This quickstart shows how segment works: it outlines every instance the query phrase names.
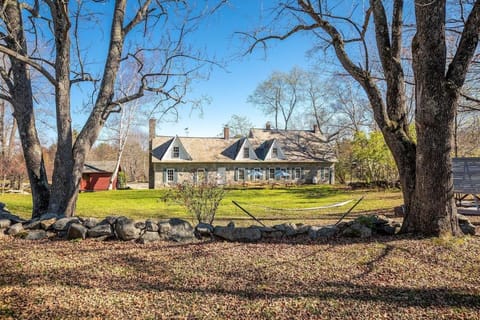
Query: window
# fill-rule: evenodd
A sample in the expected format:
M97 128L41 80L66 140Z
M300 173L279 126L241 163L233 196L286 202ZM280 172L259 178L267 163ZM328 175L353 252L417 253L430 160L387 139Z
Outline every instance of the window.
M179 148L178 146L174 146L172 152L172 158L179 158Z
M238 180L245 180L245 169L243 168L239 168L238 171Z
M278 158L278 148L273 148L272 151L272 158Z
M295 168L294 171L294 178L297 179L301 179L301 168Z
M275 179L275 169L273 168L269 168L268 171L268 179Z
M174 182L175 174L175 170L173 169L167 169L166 172L167 177L165 178L167 178L167 182Z
M243 150L243 154L244 158L250 158L250 151L248 147L245 147Z

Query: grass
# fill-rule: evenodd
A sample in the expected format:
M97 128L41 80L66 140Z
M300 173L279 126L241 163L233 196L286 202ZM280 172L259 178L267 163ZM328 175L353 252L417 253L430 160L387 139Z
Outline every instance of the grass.
M219 206L217 217L217 221L232 220L249 220L248 216L233 204L232 200L236 201L249 211L259 218L269 220L319 219L345 212L354 202L348 204L342 207L310 211L272 211L263 207L284 208L308 208L328 205L349 200L358 200L362 195L366 198L355 208L354 212L360 212L376 210L381 211L387 211L402 203L400 191L353 191L337 186L300 186L300 187L265 189L233 189L229 190ZM155 218L159 219L175 217L191 219L190 215L186 213L184 207L173 202L165 202L160 200L165 190L116 190L80 194L77 204L77 215L85 217L103 217L111 215L117 216L122 215L137 219ZM25 218L30 217L31 207L31 195L9 194L0 195L0 201L6 203L10 211Z
M394 237L365 242L338 239L327 242L267 243L249 244L218 242L186 244L175 244L164 242L141 245L132 242L62 241L28 241L10 238L0 239L0 319L301 319L480 319L480 237L441 240Z

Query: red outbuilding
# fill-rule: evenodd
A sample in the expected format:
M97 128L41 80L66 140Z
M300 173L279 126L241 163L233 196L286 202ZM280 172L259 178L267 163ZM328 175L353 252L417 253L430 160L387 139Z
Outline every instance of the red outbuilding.
M115 161L90 161L84 165L80 187L80 191L93 191L108 190L109 182L115 168ZM117 182L118 172L117 175L113 180L112 189L117 189ZM118 171L121 172L121 166Z

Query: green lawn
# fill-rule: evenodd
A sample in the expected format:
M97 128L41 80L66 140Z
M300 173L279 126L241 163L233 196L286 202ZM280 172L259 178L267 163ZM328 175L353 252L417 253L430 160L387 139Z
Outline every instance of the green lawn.
M400 205L402 201L400 191L383 191L366 190L352 191L336 186L300 186L300 187L265 189L236 189L228 190L219 207L216 220L249 220L248 216L233 204L232 200L236 201L253 214L259 218L269 220L321 219L327 217L338 217L339 213L345 212L360 196L365 196L364 200L355 208L354 212L391 210L395 206ZM165 202L160 199L166 190L116 190L80 194L77 205L77 215L87 217L104 217L110 215L122 215L137 219L153 218L158 219L175 217L192 219L183 207L173 202ZM28 218L31 211L31 195L9 194L2 194L0 198L0 202L4 202L12 213ZM308 208L328 205L353 199L353 201L341 207L332 208L313 211L276 211L264 208Z

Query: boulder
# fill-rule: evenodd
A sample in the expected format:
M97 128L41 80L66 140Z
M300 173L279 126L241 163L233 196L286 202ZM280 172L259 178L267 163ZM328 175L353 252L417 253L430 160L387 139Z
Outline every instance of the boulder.
M153 242L162 240L161 239L160 236L158 232L148 231L147 230L144 234L143 233L139 239L139 242L144 244L145 243Z
M9 220L13 223L21 223L25 222L25 220L19 217L8 212L3 211L0 211L0 219L4 219Z
M27 240L39 240L47 238L47 232L44 230L39 229L35 230L29 230L24 239ZM19 234L21 234L20 232Z
M95 227L98 223L99 225L99 220L97 218L89 217L84 219L83 220L83 226L90 229Z
M31 220L24 224L24 229L34 230L38 229L42 229L41 226L41 221L37 220Z
M114 229L118 239L125 241L133 240L139 238L141 233L141 230L136 227L135 224L134 220L124 217L120 217L116 219L116 221Z
M153 232L157 232L159 231L159 227L157 223L154 221L150 219L147 219L145 222L145 230L148 231Z
M310 226L301 224L289 223L285 223L280 225L275 225L273 228L284 233L286 237L292 237L303 234L307 234L309 231Z
M114 216L108 216L104 218L99 224L103 225L104 224L108 224L112 226L114 226L118 217Z
M460 228L464 234L473 235L477 234L476 233L476 227L472 224L471 223L466 216L459 214L457 214L457 216Z
M265 239L281 239L284 237L284 233L281 231L274 229L276 228L270 227L256 227L260 230L261 234L261 237Z
M309 230L308 234L310 239L315 240L319 239L320 238L329 238L333 237L338 233L339 229L337 226L333 225L329 225L320 227L312 226Z
M372 229L357 221L354 221L346 227L341 233L344 236L348 237L352 237L367 238L372 236Z
M108 224L99 224L90 229L88 229L87 234L88 237L92 238L105 237L103 236L109 237L114 236L113 229L111 228L113 227Z
M205 223L199 223L195 228L195 234L198 238L209 237L211 238L213 236L214 228L211 224Z
M167 232L167 236L169 240L173 240L178 242L187 241L191 240L195 238L194 233L194 229L189 222L178 218L174 218L167 221L169 227L163 226L164 230L169 229ZM162 238L162 227L159 223L159 233Z
M139 221L135 223L135 227L142 230L146 229L146 222L144 221Z
M4 229L9 228L12 223L11 220L7 219L0 219L0 229Z
M16 223L12 225L11 225L7 231L7 234L14 236L23 231L24 229L22 223Z
M81 239L83 240L86 238L88 229L81 224L77 223L71 223L68 229L66 238L69 240L77 239Z
M53 224L58 220L55 218L49 218L51 219L41 220L40 223L40 228L44 230L48 230L49 228L53 226Z
M259 228L247 227L249 228L235 228L218 226L214 228L214 235L219 238L234 242L254 242L260 240L262 236L262 234Z
M69 227L72 223L80 223L80 220L76 217L64 217L66 218L61 218L56 221L52 226L53 230L57 231L67 231Z

